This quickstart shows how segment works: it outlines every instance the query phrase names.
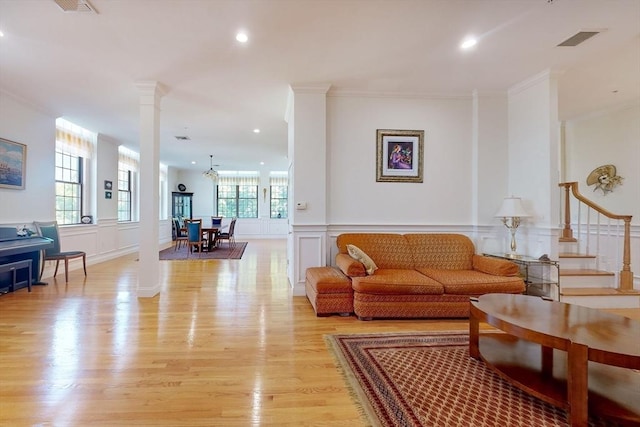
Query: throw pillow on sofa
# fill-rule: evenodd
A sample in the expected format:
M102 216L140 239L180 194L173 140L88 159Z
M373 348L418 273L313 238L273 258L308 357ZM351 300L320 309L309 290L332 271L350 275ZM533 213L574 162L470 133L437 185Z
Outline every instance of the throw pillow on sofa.
M366 271L368 275L372 275L377 268L378 268L373 260L363 251L355 245L348 244L346 245L349 255L360 262L365 266Z

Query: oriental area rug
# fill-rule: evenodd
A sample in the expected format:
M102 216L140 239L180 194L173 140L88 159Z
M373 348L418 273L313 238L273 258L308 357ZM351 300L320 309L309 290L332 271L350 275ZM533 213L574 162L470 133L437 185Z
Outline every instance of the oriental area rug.
M230 247L225 243L223 243L210 252L205 251L201 253L195 252L190 254L188 247L183 246L176 250L173 246L159 252L159 260L191 260L195 261L200 260L225 259L241 259L242 256L247 246L248 242L237 242Z
M485 366L483 362L470 357L468 351L468 334L457 332L430 332L432 333L389 334L324 335L327 344L334 354L339 368L349 387L353 398L368 426L379 426L496 427L569 426L566 412L530 395L511 385ZM589 426L614 426L601 419L589 419Z

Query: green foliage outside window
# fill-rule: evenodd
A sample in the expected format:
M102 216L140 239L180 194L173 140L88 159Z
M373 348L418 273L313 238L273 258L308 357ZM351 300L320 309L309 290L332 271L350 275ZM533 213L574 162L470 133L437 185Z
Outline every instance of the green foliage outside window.
M217 215L229 218L235 217L240 218L258 218L258 186L252 185L217 185Z
M270 201L270 218L287 218L288 208L288 186L284 185L270 185L271 192Z
M56 150L55 159L55 175L56 183L55 187L56 195L55 203L56 219L59 224L79 224L82 214L82 158L71 154Z

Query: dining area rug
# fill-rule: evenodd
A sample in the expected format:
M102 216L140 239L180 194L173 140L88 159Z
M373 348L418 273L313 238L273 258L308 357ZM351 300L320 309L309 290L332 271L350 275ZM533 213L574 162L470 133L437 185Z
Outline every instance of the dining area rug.
M178 249L174 249L174 245L159 252L159 260L201 260L224 259L241 259L248 244L248 242L237 242L233 245L230 246L224 242L220 245L209 252L205 251L201 253L197 252L189 253L189 247L183 246Z
M502 379L482 362L469 356L468 343L468 334L457 332L430 332L426 333L402 333L325 335L325 340L349 388L351 395L368 426L401 426L405 427L444 426L450 427L541 426L569 426L566 412L524 392ZM605 420L589 418L589 426L610 426Z

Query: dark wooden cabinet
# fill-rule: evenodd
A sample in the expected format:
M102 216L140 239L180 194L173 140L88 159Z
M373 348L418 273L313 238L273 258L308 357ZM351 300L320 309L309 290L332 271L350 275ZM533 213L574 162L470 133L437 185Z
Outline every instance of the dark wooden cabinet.
M188 219L192 219L192 203L193 193L185 192L172 192L172 217L177 218Z
M172 192L172 218L177 218L181 224L184 219L192 219L192 203L193 193L187 192ZM175 225L175 221L171 221L174 225L172 227L172 237L174 241L176 239L177 231Z

